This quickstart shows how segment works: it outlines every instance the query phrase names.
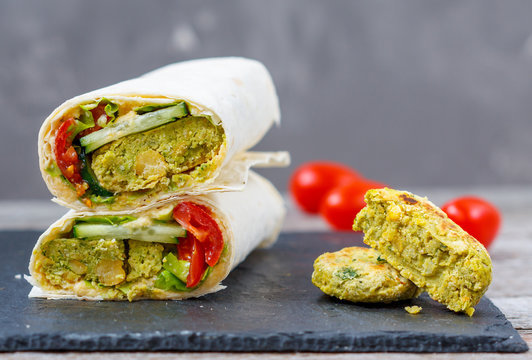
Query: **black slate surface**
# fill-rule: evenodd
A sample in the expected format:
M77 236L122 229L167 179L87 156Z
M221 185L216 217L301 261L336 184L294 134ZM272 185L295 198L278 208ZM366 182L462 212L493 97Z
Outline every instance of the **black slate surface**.
M313 260L324 251L334 251L346 246L362 245L361 236L354 233L311 233L283 234L272 249L254 251L224 282L228 289L198 299L183 301L93 302L62 300L27 299L30 284L16 274L28 274L27 265L32 247L38 236L37 232L0 232L0 240L3 250L0 254L0 351L33 350L70 350L93 351L99 350L128 351L139 350L158 351L169 350L192 351L309 351L342 352L395 351L425 352L524 352L528 347L501 312L486 297L481 300L473 318L453 313L424 296L414 300L385 305L364 305L338 301L321 293L310 281ZM418 304L424 308L420 315L409 315L404 309L405 305Z

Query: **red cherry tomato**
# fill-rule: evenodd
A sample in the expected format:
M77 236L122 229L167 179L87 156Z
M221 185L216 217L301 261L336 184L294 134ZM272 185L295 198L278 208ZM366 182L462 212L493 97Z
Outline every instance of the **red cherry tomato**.
M306 163L297 168L291 177L289 185L290 191L296 203L305 211L309 213L318 213L320 208L321 203L327 193L333 188L339 185L347 183L360 178L360 175L352 169L344 165L338 163L326 161L315 161Z
M80 184L83 182L80 171L80 163L76 152L72 145L73 137L73 133L75 125L75 121L73 118L69 118L61 124L57 131L55 141L54 151L57 165L60 170L67 180L73 184Z
M212 217L209 209L204 206L190 202L180 202L174 209L174 217L178 223L194 235L194 237L204 245L205 251L205 262L210 266L214 266L218 261L223 250L224 244L223 236L217 223Z
M212 217L208 208L204 206L190 202L181 202L174 208L173 213L174 219L187 230L187 237L179 240L178 249L178 256L180 260L186 260L190 262L189 274L187 278L187 287L191 288L196 286L200 281L207 267L216 265L220 257L223 250L224 244L223 236L217 223Z
M192 252L190 262L189 273L187 277L187 282L186 286L189 288L195 287L201 280L207 268L207 264L205 262L205 255L204 246L199 240L195 239L194 240L192 248Z
M80 171L80 162L76 151L72 145L74 139L74 133L76 125L76 120L73 118L69 118L64 121L58 129L56 134L54 151L58 167L67 180L74 185L80 185L83 181ZM104 114L108 118L105 114L105 104L101 104L91 110L91 112L95 121ZM92 127L84 130L77 134L75 137L79 138L98 130L102 128L97 125Z
M194 236L191 232L187 232L187 236L185 238L181 238L179 239L179 243L177 244L178 254L178 259L180 260L191 261L194 243L196 240Z
M384 187L387 185L371 180L357 180L349 183L338 186L329 191L323 201L320 209L320 213L325 220L336 230L352 230L353 222L358 213L365 205L364 196L367 191L371 189Z
M499 210L491 203L481 198L473 196L466 196L454 199L445 204L442 209L448 216L452 220L486 247L488 248L497 235L501 222L501 216Z

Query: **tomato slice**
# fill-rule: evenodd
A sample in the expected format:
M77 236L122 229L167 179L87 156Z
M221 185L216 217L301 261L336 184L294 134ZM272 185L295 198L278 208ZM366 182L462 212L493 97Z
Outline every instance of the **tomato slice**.
M207 268L207 265L204 260L205 256L204 246L198 239L194 239L192 246L192 250L190 262L189 273L187 277L187 282L186 286L189 288L195 287L201 280Z
M224 244L223 236L218 225L211 215L210 211L207 207L191 202L181 202L174 208L173 215L175 220L189 232L193 234L196 239L201 242L204 248L205 258L205 262L212 267L217 263L223 250Z
M187 236L184 238L180 238L177 246L178 250L178 259L180 260L191 261L194 243L197 240L191 232L187 232Z
M205 251L201 242L190 232L188 232L186 237L179 240L179 244L177 245L178 251L178 259L188 261L190 262L189 272L186 285L189 288L193 288L200 282L207 267L205 260Z
M84 130L74 136L74 131L76 127L76 120L73 118L69 118L62 123L58 129L56 134L54 151L58 167L67 180L74 185L83 185L83 179L81 173L81 165L76 151L72 145L74 138L79 138L101 129L102 127L96 124L92 127ZM90 110L96 122L102 115L106 117L106 122L109 119L105 112L105 104L100 104L92 110ZM76 186L79 196L83 195L85 188L81 188L80 186Z
M57 164L60 170L67 180L73 184L81 184L83 181L80 171L80 163L76 152L72 145L73 137L73 133L75 125L75 121L73 118L69 118L62 124L57 131L54 150Z

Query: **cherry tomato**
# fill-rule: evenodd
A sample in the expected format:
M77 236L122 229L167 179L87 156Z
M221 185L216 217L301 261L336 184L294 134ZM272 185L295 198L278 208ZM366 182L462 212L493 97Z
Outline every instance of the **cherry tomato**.
M173 213L175 220L189 232L193 234L196 239L202 243L205 249L205 262L210 266L214 266L218 261L223 250L224 244L223 236L218 225L211 215L210 210L204 206L190 202L180 202L174 209Z
M339 185L347 183L360 178L360 175L352 169L344 165L338 163L326 161L316 161L306 163L297 168L291 177L289 185L290 191L296 203L305 211L309 213L318 213L322 202L326 194L333 188Z
M195 287L201 280L207 268L207 264L205 262L205 255L204 246L198 239L194 239L192 247L192 252L190 262L189 273L187 277L187 282L186 286L189 288Z
M367 191L371 189L384 187L387 185L371 180L356 180L349 183L338 186L329 191L326 195L323 201L320 209L320 213L325 220L335 229L340 230L352 230L353 222L358 213L365 205L364 196Z
M178 259L180 260L191 261L194 243L197 240L191 232L187 232L187 236L185 238L181 238L179 239L179 243L177 244L178 254Z
M484 247L488 248L495 238L500 227L501 221L501 216L499 210L491 203L481 198L473 196L464 196L452 200L445 204L442 209L448 216L452 220L481 243Z
M73 118L69 118L61 124L57 131L55 141L54 151L57 165L60 170L67 180L73 184L81 184L83 180L80 173L80 163L76 152L72 145L73 137L73 129L75 125L75 121Z
M190 288L194 287L200 282L207 267L216 265L220 257L223 250L224 244L223 236L217 223L213 218L209 209L204 206L190 202L181 202L174 208L173 213L174 219L187 230L187 237L180 240L178 246L178 259L190 261L189 273L186 286Z
M173 213L175 220L187 230L187 237L180 240L177 246L178 250L178 258L190 262L189 274L187 277L187 288L194 288L201 280L208 265L213 266L217 263L223 249L223 238L220 230L217 224L206 207L190 202L182 202L175 207Z

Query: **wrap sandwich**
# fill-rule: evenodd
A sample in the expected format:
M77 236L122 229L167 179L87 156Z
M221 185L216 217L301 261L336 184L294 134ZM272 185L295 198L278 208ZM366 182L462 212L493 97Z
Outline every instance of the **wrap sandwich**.
M172 64L136 78L78 96L67 101L54 110L41 127L38 146L41 173L50 191L61 205L82 211L110 211L133 210L184 194L202 194L207 192L224 190L237 191L244 188L250 166L287 165L288 153L255 153L246 151L259 141L273 124L280 121L279 105L273 82L266 68L257 61L241 58L212 58Z
M203 195L192 196L188 195L163 202L154 207L135 212L101 213L71 211L56 222L40 237L32 253L29 268L31 276L27 278L33 287L29 297L60 298L74 298L90 300L181 299L200 296L225 288L220 283L254 248L269 246L275 241L280 231L285 212L282 198L269 181L251 171L247 185L242 192L215 192Z

